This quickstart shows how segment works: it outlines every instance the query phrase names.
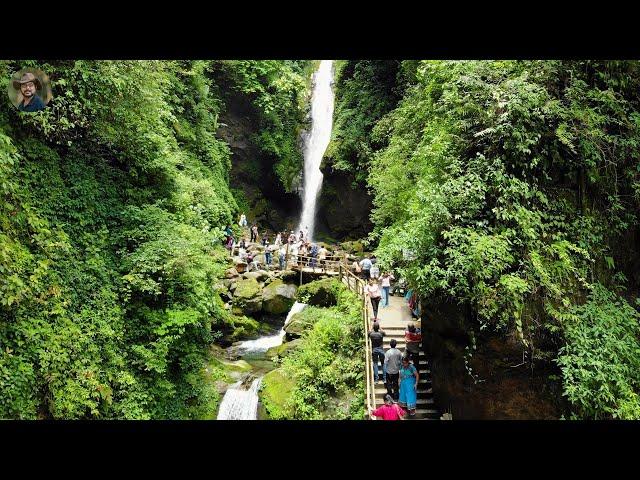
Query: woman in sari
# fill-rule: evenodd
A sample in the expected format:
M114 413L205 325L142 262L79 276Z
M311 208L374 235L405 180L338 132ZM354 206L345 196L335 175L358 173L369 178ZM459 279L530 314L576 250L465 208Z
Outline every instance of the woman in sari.
M399 374L400 383L399 396L399 405L408 410L410 416L414 416L416 412L417 394L417 388L419 380L419 374L415 366L410 363L408 357L404 356L402 360L402 365Z

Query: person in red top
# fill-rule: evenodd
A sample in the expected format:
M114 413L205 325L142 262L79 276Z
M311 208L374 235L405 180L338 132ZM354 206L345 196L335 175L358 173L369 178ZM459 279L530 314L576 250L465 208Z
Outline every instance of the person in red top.
M406 353L411 359L413 363L417 370L419 370L419 364L420 344L422 340L421 330L416 328L414 324L410 323L405 331Z
M369 408L369 411L371 418L380 417L384 420L402 420L406 413L399 405L393 402L392 396L387 394L384 399L384 403L385 404L374 410L374 409Z

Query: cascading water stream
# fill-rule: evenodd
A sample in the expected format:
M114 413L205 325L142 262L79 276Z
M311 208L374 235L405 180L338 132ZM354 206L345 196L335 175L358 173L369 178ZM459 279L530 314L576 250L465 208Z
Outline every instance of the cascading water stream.
M333 79L333 60L322 60L318 69L314 75L311 111L311 130L305 135L304 150L304 172L303 207L299 225L296 231L307 230L309 239L313 239L315 228L315 218L317 198L321 188L323 177L319 167L330 140L332 125L334 105L334 96L331 86Z
M217 420L257 420L258 392L262 378L262 376L253 380L249 389L245 391L242 381L237 382L228 388L220 405ZM249 355L264 352L270 348L281 344L286 333L284 329L288 324L293 316L304 309L307 305L296 301L291 308L287 316L284 324L280 332L274 335L261 337L255 340L250 340L242 342L238 347L238 353L245 355Z

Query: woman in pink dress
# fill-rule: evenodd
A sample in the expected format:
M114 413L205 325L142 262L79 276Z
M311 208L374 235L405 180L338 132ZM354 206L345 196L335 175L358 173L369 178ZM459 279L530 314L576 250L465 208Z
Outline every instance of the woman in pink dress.
M393 402L392 396L387 394L384 399L384 403L385 404L374 410L370 408L369 411L371 417L380 417L384 420L401 420L407 413L397 404Z

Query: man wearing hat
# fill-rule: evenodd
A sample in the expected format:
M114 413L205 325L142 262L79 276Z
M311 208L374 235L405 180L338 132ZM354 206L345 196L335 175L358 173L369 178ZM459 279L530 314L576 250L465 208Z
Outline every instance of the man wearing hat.
M20 80L14 80L13 83L14 88L21 91L23 99L18 106L18 110L26 112L33 112L42 110L46 107L43 101L37 94L37 89L42 88L38 79L32 72L25 72L22 76Z

